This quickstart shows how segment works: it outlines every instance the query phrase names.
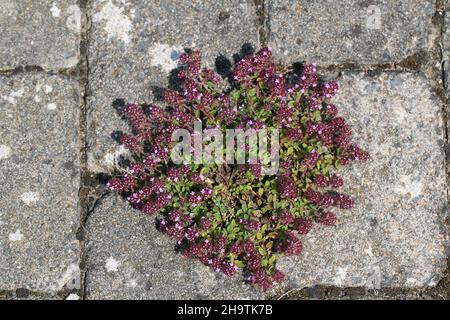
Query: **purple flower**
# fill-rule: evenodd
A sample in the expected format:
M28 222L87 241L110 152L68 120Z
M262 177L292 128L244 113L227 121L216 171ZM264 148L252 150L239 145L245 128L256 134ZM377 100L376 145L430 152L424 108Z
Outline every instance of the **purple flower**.
M325 212L318 217L318 222L325 225L330 226L334 226L336 223L336 215L332 212Z
M280 176L279 177L278 181L279 187L279 189L283 198L292 200L297 198L297 187L295 183L292 179L288 174L284 174Z
M299 233L304 235L308 233L312 229L313 225L313 223L312 219L303 218L299 218L297 219L296 220L296 229Z
M316 176L315 175L314 181L316 185L320 188L325 188L329 186L329 182L328 178L320 174Z
M343 184L343 179L335 174L332 176L331 176L329 181L331 186L331 187L336 189L342 187L344 183Z
M110 189L114 191L119 192L128 191L132 189L136 186L136 179L130 176L126 176L122 178L113 178L108 181L107 186Z
M282 223L284 225L291 225L295 220L294 216L290 213L285 211L285 212L282 213L279 219L280 223Z
M143 150L140 144L140 142L136 137L127 135L125 135L120 138L120 143L126 147L128 149L133 152L137 154L141 154Z
M313 168L316 164L319 158L319 154L315 149L305 156L303 161L302 164L304 166L308 168Z
M313 189L309 189L305 192L305 196L308 201L314 204L319 204L322 199L322 194L319 192L313 190Z
M301 242L293 233L288 231L287 233L286 231L286 238L283 244L283 246L282 250L285 254L289 256L292 255L298 255L303 249L302 243Z

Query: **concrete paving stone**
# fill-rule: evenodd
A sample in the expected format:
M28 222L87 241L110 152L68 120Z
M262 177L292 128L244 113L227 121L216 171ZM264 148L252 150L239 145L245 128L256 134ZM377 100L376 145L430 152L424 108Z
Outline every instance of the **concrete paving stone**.
M377 0L327 0L323 1L307 0L268 0L266 5L269 16L270 30L269 44L281 61L290 63L300 61L315 62L323 66L348 62L364 64L375 64L400 61L410 56L423 53L431 48L434 38L438 36L438 32L433 27L432 21L435 11L435 0L427 0L381 1Z
M77 206L79 183L79 147L78 142L79 92L78 83L61 76L38 73L23 73L9 76L0 76L0 263L0 290L26 289L37 292L54 294L65 287L71 289L79 287L79 246L75 235L78 225L79 214Z
M449 79L450 69L450 18L449 13L446 13L444 20L444 30L442 44L443 42L443 54L444 68L447 90L447 97L450 97L450 89L449 85L450 77Z
M82 14L76 0L0 0L0 33L3 39L0 43L0 68L5 69L14 68L18 66L39 66L47 69L72 68L78 63L80 42L81 24Z
M262 298L262 293L244 284L240 274L231 279L213 271L199 262L184 257L174 252L175 242L155 229L154 218L142 214L129 206L124 199L116 195L109 195L98 205L90 217L86 226L88 233L87 249L88 253L86 281L87 299L257 299Z
M256 9L252 1L227 0L221 1L161 1L135 0L131 1L101 0L94 2L88 10L91 21L89 48L89 75L91 92L88 101L88 140L89 144L88 157L89 170L107 172L122 151L110 136L114 130L124 130L128 129L124 121L117 115L112 105L115 99L121 98L128 102L149 103L155 100L156 87L167 86L170 71L176 67L179 55L185 48L200 49L203 54L205 66L214 67L216 57L222 54L229 59L247 43L257 46L258 38Z
M287 284L294 289L318 285L329 285L343 287L363 287L376 289L388 287L411 288L433 286L439 282L446 267L446 247L448 243L447 228L444 220L447 213L447 189L445 171L445 158L443 150L443 127L440 100L434 95L427 79L419 73L383 73L372 75L345 72L339 80L341 90L335 101L342 115L347 118L354 132L354 141L370 152L371 160L365 164L356 164L341 171L346 186L344 191L355 197L355 206L352 210L339 212L337 227L316 227L304 239L304 253L300 256L281 259L278 266L287 274Z

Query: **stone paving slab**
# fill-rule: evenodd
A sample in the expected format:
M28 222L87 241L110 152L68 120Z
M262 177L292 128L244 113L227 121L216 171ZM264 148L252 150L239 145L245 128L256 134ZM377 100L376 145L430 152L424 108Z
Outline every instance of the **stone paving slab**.
M70 289L79 287L79 246L75 236L78 225L79 215L77 207L79 182L79 148L78 141L79 93L78 82L55 75L46 75L42 73L22 73L9 76L0 76L0 263L0 290L14 290L23 288L42 293L54 293L66 287Z
M0 69L9 69L21 66L39 66L47 69L72 68L78 63L80 42L81 24L82 15L77 0L0 0L0 32L1 36L0 47Z
M267 0L266 5L269 16L270 31L269 44L274 50L280 60L289 63L300 61L316 62L322 66L351 62L362 64L374 64L398 62L410 56L418 54L431 48L433 40L439 34L433 28L432 19L435 12L435 0L411 0L401 1L333 0L320 1L308 0Z
M290 287L305 287L317 285L330 285L342 287L390 288L397 287L407 288L433 286L439 281L446 267L446 226L444 221L447 210L447 189L445 173L445 158L443 152L443 127L440 100L434 95L427 79L420 74L406 73L383 73L372 75L357 73L345 73L339 80L341 89L335 103L352 126L356 142L370 152L372 159L368 164L357 164L343 171L347 192L355 197L355 208L339 214L338 225L334 228L317 227L304 240L304 253L298 257L281 259L279 266L287 275L287 282Z
M447 97L450 97L450 89L449 85L450 77L449 78L450 72L450 18L448 14L449 13L447 13L444 20L443 39L443 59L444 63L443 65L445 76L446 83Z
M154 217L148 217L133 209L123 199L116 195L108 195L96 208L90 217L86 226L89 232L87 246L88 253L86 283L87 293L87 299L257 299L262 298L261 293L243 284L240 275L230 279L221 274L216 273L200 263L174 253L175 242L157 231L155 227Z
M184 47L202 50L206 66L213 67L217 56L222 54L231 60L233 54L238 53L244 43L258 44L258 38L256 10L252 1L227 0L223 1L156 1L138 0L130 1L100 0L94 2L88 11L92 21L90 30L89 53L89 80L91 92L88 103L88 166L91 171L108 171L121 151L111 137L113 130L127 130L126 126L111 106L115 99L121 98L128 102L151 103L158 86L167 86L170 71L177 66L177 60Z

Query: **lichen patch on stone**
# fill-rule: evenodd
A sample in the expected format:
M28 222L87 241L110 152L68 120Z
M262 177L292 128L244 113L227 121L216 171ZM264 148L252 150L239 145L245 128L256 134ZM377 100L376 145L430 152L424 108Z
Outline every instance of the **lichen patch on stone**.
M117 272L118 270L119 262L115 259L112 257L110 257L106 260L105 267L108 273L109 272Z
M100 11L93 15L93 22L99 22L104 21L104 29L107 34L108 40L115 39L119 40L128 45L131 41L131 37L130 33L132 29L132 19L135 17L131 13L131 17L127 16L124 12L125 9L116 5L110 0L106 1L102 1L103 5ZM123 4L126 4L126 1L122 1Z
M9 94L9 96L1 96L2 98L3 99L7 101L12 104L16 104L17 102L17 98L22 97L25 91L22 87L20 90L14 91Z
M66 269L60 278L57 280L55 290L59 290L65 286L65 285L70 289L77 289L77 287L79 287L79 281L75 281L78 285L74 286L73 286L72 282L75 280L79 280L80 274L80 269L78 265L74 263L71 263Z
M37 202L40 198L38 193L36 192L24 192L20 197L20 198L25 204L29 206Z
M48 85L44 85L44 90L46 94L48 94L52 92L53 90L53 88L52 87Z
M338 268L337 272L334 278L333 279L336 285L341 287L344 281L347 276L347 267L343 268L339 267L341 268Z
M80 8L76 5L72 5L67 8L66 12L67 16L66 24L67 28L75 33L79 33L81 29L81 12Z
M24 236L21 232L20 230L16 230L14 233L10 233L8 239L9 237L9 241L14 242L23 240Z
M10 156L12 151L10 147L5 145L0 145L0 160L6 159Z
M115 152L105 154L105 155L102 161L102 165L103 165L109 168L112 168L116 166L120 157L129 154L129 151L121 145Z
M65 301L66 300L78 300L81 298L76 294L72 294L74 293L70 294L66 297Z
M51 103L47 104L46 108L49 110L56 110L57 108L56 104L54 103Z
M182 49L181 47L170 46L167 44L156 43L149 49L149 53L151 57L151 65L156 67L160 67L164 72L168 73L172 70L177 67L178 60Z
M60 17L60 12L61 12L59 8L57 7L55 2L54 2L50 10L52 14L53 17Z

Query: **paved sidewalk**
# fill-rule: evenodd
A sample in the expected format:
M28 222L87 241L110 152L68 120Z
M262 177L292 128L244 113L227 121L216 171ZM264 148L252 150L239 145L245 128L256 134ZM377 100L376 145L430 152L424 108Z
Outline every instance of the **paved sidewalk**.
M342 297L353 288L361 288L360 296L403 298L442 297L448 293L447 165L446 161L448 117L448 69L450 54L450 20L446 1L417 0L397 1L232 0L214 1L82 0L0 0L0 182L0 298L57 299L127 299L264 298L290 291L291 297L317 297L319 287L338 293L333 297ZM115 130L130 130L114 109L123 101L156 102L161 88L171 83L171 74L184 47L202 49L206 65L223 67L235 55L247 53L266 45L272 46L278 62L289 63L305 61L317 63L325 78L338 78L342 90L336 99L340 112L351 122L356 141L371 152L372 162L344 169L349 192L357 198L355 208L340 215L336 228L318 227L302 239L306 250L300 257L282 259L279 267L287 273L287 280L274 291L264 294L242 283L239 277L229 280L205 267L174 252L172 241L155 230L154 220L135 211L118 196L105 193L100 181L111 172L123 151L111 136Z

